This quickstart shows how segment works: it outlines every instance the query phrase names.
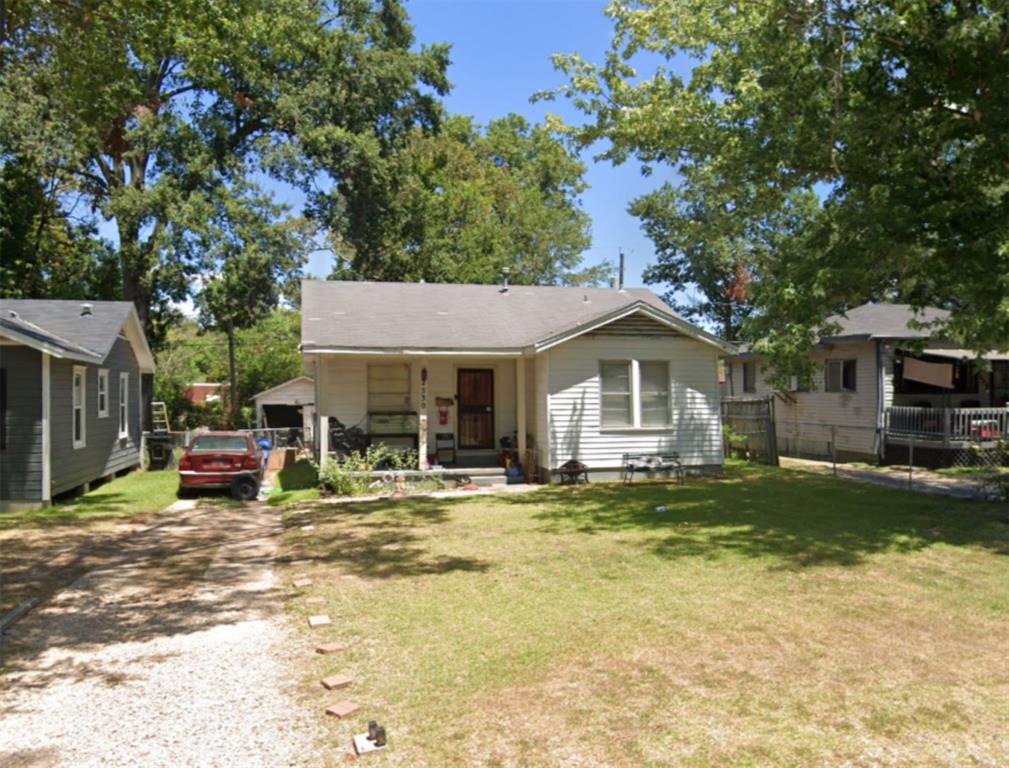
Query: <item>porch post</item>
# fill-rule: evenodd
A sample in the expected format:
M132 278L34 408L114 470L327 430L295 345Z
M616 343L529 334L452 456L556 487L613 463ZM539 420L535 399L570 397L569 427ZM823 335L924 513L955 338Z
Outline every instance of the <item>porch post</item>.
M517 437L517 446L520 463L524 465L527 447L526 400L526 374L524 357L518 357L515 362L516 378Z
M429 469L427 444L428 444L428 361L421 359L418 419L418 467L422 470Z
M317 353L314 357L315 371L315 409L318 422L317 435L319 450L319 463L320 467L328 460L329 446L329 436L327 408L328 404L323 397L325 390L323 384L324 364Z

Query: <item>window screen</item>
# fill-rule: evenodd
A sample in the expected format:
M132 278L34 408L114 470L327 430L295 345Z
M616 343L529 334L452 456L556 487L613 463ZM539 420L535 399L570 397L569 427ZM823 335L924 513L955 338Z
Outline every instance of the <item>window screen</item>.
M640 392L641 426L646 427L666 426L670 423L669 376L668 363L663 361L657 362L644 362L640 362Z
M632 414L630 362L602 362L601 367L601 421L603 427L623 427L632 426L633 422Z
M368 412L372 413L383 412L410 412L410 366L405 364L368 365Z

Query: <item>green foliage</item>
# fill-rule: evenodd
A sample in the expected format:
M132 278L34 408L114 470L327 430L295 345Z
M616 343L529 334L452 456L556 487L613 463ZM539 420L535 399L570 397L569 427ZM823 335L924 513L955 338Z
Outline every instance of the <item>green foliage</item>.
M592 120L572 133L583 146L605 141L602 157L620 163L632 157L676 171L679 180L634 205L658 247L660 261L650 274L653 279L698 286L716 311L733 268L746 275L752 312L744 335L762 342L777 368L796 363L815 338L813 331L829 314L873 299L902 298L916 305L937 304L952 309L952 318L937 331L975 349L1008 348L1009 339L1009 80L1006 76L1009 19L1004 3L798 2L787 0L725 4L719 0L638 0L607 7L616 28L610 53L598 66L573 55L554 59L570 81L560 91ZM665 66L638 73L639 54L672 62L695 61L686 79Z
M343 496L361 495L379 489L386 489L391 484L361 473L381 471L394 475L400 470L416 470L419 465L416 451L398 451L379 444L370 446L363 452L353 451L338 457L328 459L322 466L317 469L319 484L326 489L336 495Z
M583 165L547 126L531 126L524 118L513 114L490 123L484 131L468 117L456 116L446 120L437 134L415 128L385 163L387 172L371 180L373 193L383 201L364 213L363 222L349 217L345 259L332 276L345 279L379 279L407 281L494 283L504 267L510 268L513 282L523 284L596 284L609 276L608 264L580 270L581 255L590 245L590 220L577 201L585 187Z
M180 428L229 422L222 403L194 406L183 395L192 382L225 382L228 377L227 340L225 334L212 330L203 330L195 321L183 321L169 330L166 342L156 355L155 399L166 401L173 424ZM300 318L297 312L286 309L277 309L254 326L236 333L237 402L242 409L251 409L251 396L302 374L303 366L298 347L300 336ZM247 427L252 410L245 410L236 426Z
M0 165L15 157L27 160L44 188L55 189L65 210L80 206L115 224L122 297L134 301L152 339L159 342L171 317L170 304L191 295L193 277L216 271L225 255L203 246L265 211L255 182L264 176L305 189L319 211L329 206L367 209L367 201L357 201L358 179L371 174L384 146L415 125L435 126L440 112L435 97L446 90L447 47L417 47L399 0L376 3L357 0L226 0L216 3L183 0L167 3L115 0L95 5L26 0L6 15L6 41L0 50ZM262 221L267 230L287 224L283 215L271 211ZM337 185L331 192L317 193L319 173Z

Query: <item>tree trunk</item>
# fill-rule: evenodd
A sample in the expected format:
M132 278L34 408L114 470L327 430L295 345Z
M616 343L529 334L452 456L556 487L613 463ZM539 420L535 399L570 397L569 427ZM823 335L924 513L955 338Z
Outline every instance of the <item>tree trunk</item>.
M239 402L237 387L237 378L234 325L229 322L227 326L228 349L229 359L229 399L230 421L232 428L238 428Z

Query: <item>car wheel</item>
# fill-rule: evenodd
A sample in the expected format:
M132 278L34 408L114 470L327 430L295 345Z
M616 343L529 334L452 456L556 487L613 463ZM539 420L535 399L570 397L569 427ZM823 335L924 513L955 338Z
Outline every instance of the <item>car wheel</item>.
M259 484L254 476L248 475L240 475L233 480L231 486L232 497L237 500L242 501L249 501L254 499L258 496L259 488Z

